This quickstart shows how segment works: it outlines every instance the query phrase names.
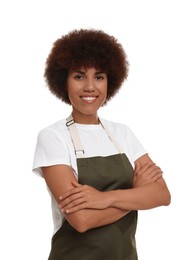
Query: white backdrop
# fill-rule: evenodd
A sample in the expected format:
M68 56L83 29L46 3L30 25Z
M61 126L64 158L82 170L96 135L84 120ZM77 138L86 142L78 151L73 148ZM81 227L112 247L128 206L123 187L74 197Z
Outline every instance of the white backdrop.
M195 109L193 89L195 85L195 9L191 0L166 0L162 1L150 0L92 1L88 0L76 1L49 0L29 1L7 1L0 2L0 71L1 93L0 97L1 129L0 145L1 153L1 183L0 193L1 207L0 236L1 242L0 259L41 260L47 259L50 246L50 241L53 230L49 197L43 180L31 173L32 162L37 135L40 129L58 120L66 117L71 109L49 93L43 78L44 63L54 41L71 30L81 28L92 28L101 29L119 39L126 51L130 62L130 72L128 80L124 85L119 94L105 107L101 109L100 114L104 118L128 124L148 151L153 160L161 166L172 195L172 204L168 207L164 207L140 212L137 234L137 243L140 260L152 260L195 259L194 244L195 220L194 205L195 192L194 185L194 152L195 140L194 113Z

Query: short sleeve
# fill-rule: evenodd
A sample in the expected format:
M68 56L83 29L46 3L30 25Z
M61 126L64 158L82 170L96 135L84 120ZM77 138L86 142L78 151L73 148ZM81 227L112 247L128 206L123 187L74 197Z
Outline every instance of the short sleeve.
M63 164L66 165L70 165L70 157L67 146L64 140L58 136L57 132L56 132L52 129L50 129L46 128L39 133L37 138L37 142L34 156L33 169L32 167L33 172L41 176L42 176L42 172L41 167L48 166Z
M147 154L147 152L143 146L135 135L129 127L127 127L127 142L129 145L129 151L130 151L133 162L135 162L137 159L145 154Z

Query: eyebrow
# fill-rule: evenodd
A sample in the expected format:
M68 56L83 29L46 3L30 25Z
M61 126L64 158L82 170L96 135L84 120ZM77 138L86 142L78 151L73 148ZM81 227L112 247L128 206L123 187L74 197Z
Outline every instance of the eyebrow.
M79 73L84 75L85 73L86 75L86 72L81 70L73 70L72 73ZM100 74L106 74L106 73L102 71L98 71L94 73L97 75Z

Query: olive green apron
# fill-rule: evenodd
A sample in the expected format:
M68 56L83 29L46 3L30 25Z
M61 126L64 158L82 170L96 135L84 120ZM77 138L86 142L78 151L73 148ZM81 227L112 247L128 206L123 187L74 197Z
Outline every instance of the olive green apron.
M111 224L89 230L83 233L77 231L65 220L59 230L54 235L52 239L52 245L49 260L138 260L136 249L135 236L137 221L137 211L132 211L119 220ZM119 189L127 189L132 187L133 169L126 155L120 152L121 149L112 135L106 128L102 125L120 153L105 157L100 156L87 158L84 157L84 151L80 142L76 127L73 119L69 116L67 123L72 139L74 145L77 158L78 176L79 183L89 185L99 190L104 191Z

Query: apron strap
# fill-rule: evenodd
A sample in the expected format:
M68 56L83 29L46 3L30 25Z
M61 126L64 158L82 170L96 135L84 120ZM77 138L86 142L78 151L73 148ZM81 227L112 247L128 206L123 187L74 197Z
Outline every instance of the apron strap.
M84 150L80 141L80 140L77 129L75 123L74 119L73 118L71 114L66 120L66 125L68 128L70 132L72 141L74 146L76 158L84 158Z
M76 159L77 158L83 158L85 157L84 154L85 153L82 145L80 141L80 140L77 129L75 123L74 119L73 118L71 114L66 120L66 125L68 128L70 132L71 137L75 150ZM116 148L119 153L123 153L123 152L120 146L113 135L103 123L100 119L100 122L102 126L106 132L111 141L113 142Z
M119 153L123 153L123 151L119 144L118 143L112 132L111 133L109 129L108 131L108 129L102 121L100 119L100 122L106 132L108 136L115 146L117 150Z

